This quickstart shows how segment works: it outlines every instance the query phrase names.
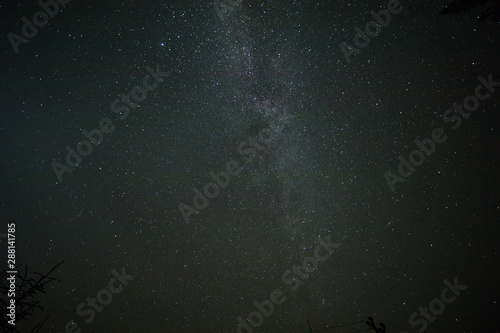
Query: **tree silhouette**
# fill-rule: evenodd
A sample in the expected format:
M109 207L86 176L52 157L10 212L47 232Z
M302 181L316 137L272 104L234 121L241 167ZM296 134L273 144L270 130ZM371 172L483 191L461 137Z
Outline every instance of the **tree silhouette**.
M368 317L368 321L366 321L366 324L372 329L376 332L379 333L386 333L386 326L382 323L381 322L378 328L376 325L372 317Z
M484 12L478 16L478 21L482 22L484 21L491 20L500 23L500 0L454 0L441 10L440 15L454 14L467 11L471 11L480 7Z
M15 296L14 296L16 308L16 325L20 322L28 320L34 313L36 309L43 310L43 308L36 299L37 293L46 293L45 286L49 283L55 281L61 282L50 276L64 262L59 262L46 274L42 274L34 272L35 277L28 277L28 267L26 266L23 274L17 272L16 281ZM19 333L20 331L14 326L9 324L8 310L7 307L10 303L9 299L1 297L0 302L0 313L1 317L0 322L0 332L6 332ZM0 294L7 296L10 288L7 278L11 274L4 270L0 273ZM34 333L38 332L47 320L48 316L42 321L36 324L29 332ZM20 268L21 265L17 265L16 270Z
M308 326L309 330L309 333L321 332L328 331L332 332L332 330L339 328L344 328L348 326L355 325L365 322L369 328L367 329L359 330L351 332L353 333L357 333L369 331L374 331L377 333L386 333L386 326L382 323L381 322L378 328L376 325L372 317L370 316L367 321L363 321L365 320L349 323L333 326L313 330L311 326L309 321L307 321Z

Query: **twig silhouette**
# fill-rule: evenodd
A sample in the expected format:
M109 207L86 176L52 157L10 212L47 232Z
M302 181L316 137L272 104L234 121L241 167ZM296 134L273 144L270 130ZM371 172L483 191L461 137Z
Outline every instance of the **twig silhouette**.
M32 272L37 277L28 277L28 266L25 267L24 273L17 272L16 283L16 288L14 297L16 306L16 324L22 321L27 321L34 313L36 309L42 310L44 309L34 297L39 293L46 293L45 288L48 283L55 281L60 282L59 280L50 276L63 262L57 263L47 274ZM11 319L7 316L8 312L7 306L10 304L8 298L2 298L0 301L0 313L1 317L0 322L0 331L4 332L21 333L15 326L11 325L7 322ZM10 284L7 278L9 274L5 269L0 274L0 294L7 295L10 289ZM34 333L38 332L48 319L48 315L42 322L36 324L29 332ZM16 271L22 266L18 265Z

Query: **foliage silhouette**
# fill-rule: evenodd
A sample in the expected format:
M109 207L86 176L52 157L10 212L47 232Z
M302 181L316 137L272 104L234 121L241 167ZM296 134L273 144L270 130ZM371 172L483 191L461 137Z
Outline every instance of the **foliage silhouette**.
M38 293L46 293L45 288L48 283L55 281L60 282L59 280L49 276L64 263L62 262L56 264L47 274L33 273L37 277L28 277L28 267L26 266L23 274L18 271L20 264L16 268L17 272L16 283L16 292L14 297L16 306L16 326L10 325L8 322L10 318L6 315L8 314L7 307L10 301L6 298L0 298L0 313L1 317L0 322L0 332L7 332L17 333L21 332L16 327L19 322L26 321L32 316L37 309L42 310L44 309L35 298ZM7 278L10 274L4 269L0 274L0 294L7 296L9 289L9 282ZM44 320L36 324L29 332L34 333L38 332L48 319L48 315Z
M374 322L373 318L370 316L366 322L367 325L376 332L379 333L386 333L386 326L382 323L381 322L378 328Z
M370 316L365 322L364 320L355 322L349 323L333 326L313 330L311 327L310 323L307 319L308 329L309 327L309 333L321 332L335 330L333 329L342 328L347 326L356 325L362 323L366 323L369 328L355 331L351 332L353 333L357 333L369 331L374 331L377 333L386 333L386 326L382 323L380 323L379 327L377 327L372 317Z
M484 21L491 20L500 23L500 1L496 0L454 0L441 10L440 15L454 14L462 12L471 11L478 8L483 7L483 13L478 15L478 21L482 22Z

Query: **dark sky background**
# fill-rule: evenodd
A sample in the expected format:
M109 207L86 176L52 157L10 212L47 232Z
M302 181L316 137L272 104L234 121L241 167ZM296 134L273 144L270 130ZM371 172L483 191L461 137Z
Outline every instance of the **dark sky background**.
M500 86L456 131L440 117L446 110L475 92L479 75L499 80L499 25L494 23L478 23L474 13L447 16L437 15L449 0L418 2L400 1L404 9L348 64L339 43L353 44L354 29L371 21L370 11L387 8L385 1L246 1L232 8L223 0L219 15L213 3L197 1L74 1L69 2L16 53L6 35L10 32L21 34L23 16L30 18L41 8L33 1L3 1L0 5L0 69L1 215L4 234L8 223L16 223L17 262L36 272L46 272L58 262L65 262L53 276L60 279L38 298L45 309L17 328L25 332L46 315L50 316L41 332L62 332L71 319L85 332L236 332L239 317L245 318L277 288L281 289L286 300L254 332L308 332L307 319L314 329L363 321L369 316L386 324L389 332L418 332L422 325L410 326L409 316L440 296L447 280L469 286L424 331L429 332L496 332L500 331L499 236L499 200ZM392 192L383 176L386 171L397 173L398 157L419 148L412 141L430 138L433 128L442 127L449 138ZM75 149L85 130L91 131L107 116L116 128L59 183L51 164L54 160L64 164L67 145ZM211 179L208 172L220 172L233 159L245 166L187 225L179 210L179 204L192 205L195 187L201 190ZM282 280L283 273L314 253L318 236L341 244L294 292ZM113 272L123 270L136 277L89 323L75 311L78 305L107 287ZM157 67L170 74L123 120L110 109L113 101L142 83L148 69ZM238 145L273 124L281 133L250 162L238 150ZM369 328L362 322L330 332L353 332Z

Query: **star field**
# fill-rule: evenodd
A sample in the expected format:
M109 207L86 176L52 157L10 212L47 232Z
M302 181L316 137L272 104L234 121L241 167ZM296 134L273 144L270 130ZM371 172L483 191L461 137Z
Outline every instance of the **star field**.
M373 23L381 31L364 46L356 44L356 26L363 30L375 13L392 7L391 2L281 1L218 0L214 2L67 2L31 37L14 47L7 34L22 35L23 15L30 21L40 5L25 1L0 5L2 40L0 47L2 168L0 205L6 233L8 223L16 223L17 262L37 272L46 272L58 262L65 262L54 275L57 279L40 298L43 308L26 322L18 321L22 333L50 315L41 332L65 332L65 324L73 321L82 332L306 332L322 328L350 324L330 331L353 332L365 329L368 315L387 326L389 332L417 332L425 326L425 332L495 332L500 330L498 272L499 232L499 85L486 86L478 77L500 82L498 23L477 21L476 13L438 15L448 2L398 2L401 10L385 25ZM398 165L417 148L415 140L431 139L434 128L442 128L447 136L410 176L402 176ZM480 83L482 93L490 93L456 130L443 120L443 113L473 94ZM85 299L114 288L122 288L101 311L93 310ZM388 171L404 179L392 190L383 174ZM440 314L429 303L455 295ZM275 304L267 317L253 302ZM453 285L455 277L467 289L454 293L445 280ZM341 43L359 49L347 57ZM430 308L431 321L419 312L419 307ZM123 269L134 279L115 278ZM260 310L262 323L249 315ZM83 302L87 315L76 309ZM339 247L326 246L327 239Z

